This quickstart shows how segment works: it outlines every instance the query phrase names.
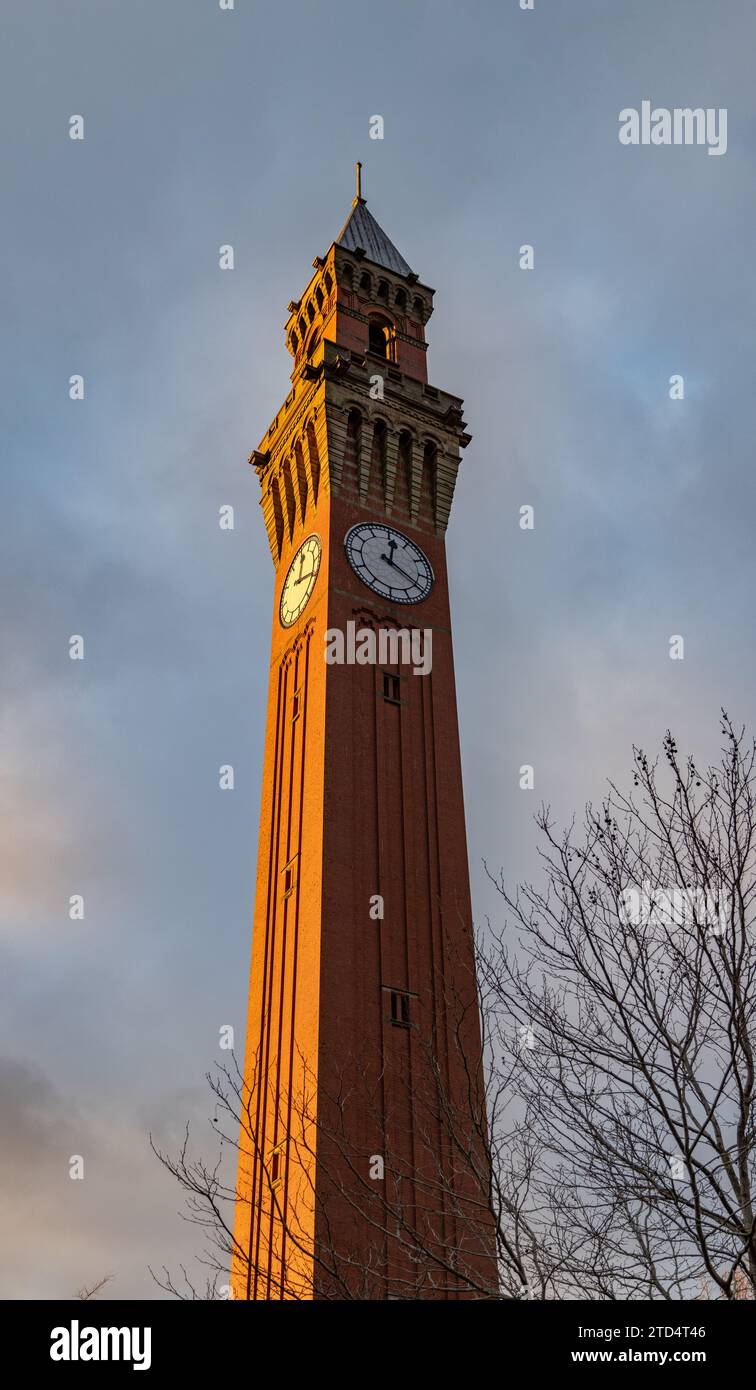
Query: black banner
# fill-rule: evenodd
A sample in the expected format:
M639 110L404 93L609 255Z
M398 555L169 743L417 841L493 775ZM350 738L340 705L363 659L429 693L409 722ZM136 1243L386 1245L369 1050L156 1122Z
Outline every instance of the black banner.
M163 1378L185 1370L194 1378L248 1366L252 1375L259 1357L261 1373L268 1364L271 1332L280 1351L287 1347L296 1355L297 1343L286 1340L301 1334L304 1318L316 1348L352 1345L353 1336L380 1330L381 1338L397 1335L405 1369L417 1359L425 1373L438 1357L440 1370L461 1336L472 1355L472 1373L483 1363L499 1364L503 1371L525 1361L533 1373L624 1365L651 1368L703 1367L710 1372L734 1369L750 1356L755 1332L752 1303L508 1303L467 1305L413 1304L412 1324L406 1322L401 1302L368 1306L319 1304L315 1323L309 1324L313 1304L136 1302L103 1302L85 1307L72 1302L8 1303L4 1305L4 1342L7 1365L13 1355L23 1369L41 1377L45 1386L72 1376L92 1382L104 1375L142 1374ZM347 1356L350 1378L355 1374L354 1348ZM380 1345L388 1355L391 1344L382 1339Z

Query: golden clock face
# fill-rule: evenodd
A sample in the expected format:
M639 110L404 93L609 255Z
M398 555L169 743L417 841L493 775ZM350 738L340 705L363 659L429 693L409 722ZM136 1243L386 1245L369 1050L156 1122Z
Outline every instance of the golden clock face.
M293 625L303 612L312 594L320 567L322 547L320 537L313 533L304 540L294 556L285 579L280 599L280 623L285 628Z

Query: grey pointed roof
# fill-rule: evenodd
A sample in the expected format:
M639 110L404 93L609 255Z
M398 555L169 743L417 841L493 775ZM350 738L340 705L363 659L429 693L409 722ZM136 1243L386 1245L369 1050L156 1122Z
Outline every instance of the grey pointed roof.
M404 276L411 274L411 268L369 211L363 199L356 199L349 217L337 239L337 243L352 251L362 249L369 260L397 274Z

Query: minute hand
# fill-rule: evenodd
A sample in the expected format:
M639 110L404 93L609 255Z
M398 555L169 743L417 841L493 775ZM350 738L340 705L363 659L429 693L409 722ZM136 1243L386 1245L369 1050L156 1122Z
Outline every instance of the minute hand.
M395 561L383 553L380 558L385 561L394 568L407 579L410 583L414 583L415 579L399 566Z

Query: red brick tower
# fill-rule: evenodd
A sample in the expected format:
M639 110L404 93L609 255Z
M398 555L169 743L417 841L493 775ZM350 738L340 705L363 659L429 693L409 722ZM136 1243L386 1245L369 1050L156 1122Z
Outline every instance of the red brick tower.
M459 398L427 384L425 330L434 299L376 222L361 195L358 189L349 218L290 311L285 337L294 361L291 391L250 461L255 465L276 577L245 1072L245 1089L232 1277L235 1298L480 1298L496 1286L480 1078L481 1056L444 537L462 450L469 443Z

